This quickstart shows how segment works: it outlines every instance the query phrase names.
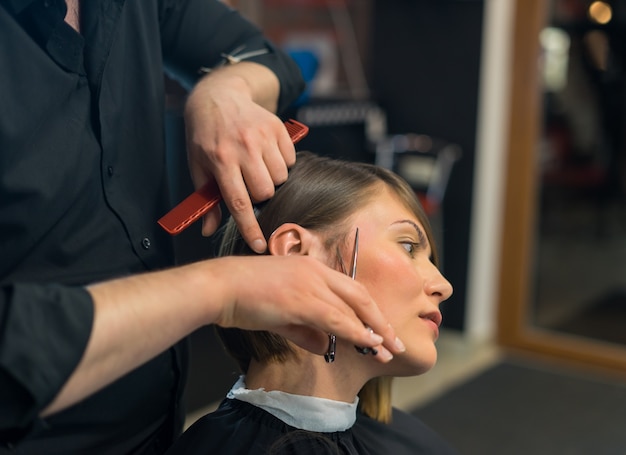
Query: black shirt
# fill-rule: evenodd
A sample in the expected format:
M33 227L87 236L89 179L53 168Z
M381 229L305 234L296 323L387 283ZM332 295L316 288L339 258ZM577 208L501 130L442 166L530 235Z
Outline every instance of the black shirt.
M155 221L168 210L164 148L164 71L166 67L193 81L200 67L214 66L221 58L220 54L244 44L249 51L266 46L272 52L250 59L270 67L281 81L280 108L285 108L301 91L303 82L295 64L265 40L256 28L217 0L92 0L81 2L81 35L64 22L66 8L64 0L0 0L0 452L11 444L23 453L96 453L161 452L183 421L179 407L185 352L177 346L76 406L43 420L37 415L54 398L81 358L91 331L93 305L83 285L100 280L164 267L173 264L172 242Z

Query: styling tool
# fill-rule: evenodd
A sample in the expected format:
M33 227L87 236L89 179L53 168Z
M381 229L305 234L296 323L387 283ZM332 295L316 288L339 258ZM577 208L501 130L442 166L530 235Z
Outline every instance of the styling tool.
M349 276L354 280L356 276L358 254L359 232L358 226L355 234L355 238L349 271L345 269L345 265L338 248L337 253L342 272ZM329 346L327 351L324 356L327 363L331 363L335 360L336 348L336 337L334 334L328 333L329 341ZM365 355L369 353L376 356L379 352L374 348L355 346L355 349L361 354ZM371 327L369 330L372 331Z
M359 230L357 226L355 237L355 240L351 262L350 271L350 277L354 280L356 277L356 270L358 254ZM365 355L369 353L373 355L377 355L378 351L374 348L364 347L355 346L355 349L361 354ZM370 328L367 328L372 332L374 331Z
M216 181L213 179L200 188L186 198L158 220L158 224L171 235L176 235L180 233L218 204L223 199ZM307 135L309 128L305 125L293 119L288 119L284 124L294 145Z

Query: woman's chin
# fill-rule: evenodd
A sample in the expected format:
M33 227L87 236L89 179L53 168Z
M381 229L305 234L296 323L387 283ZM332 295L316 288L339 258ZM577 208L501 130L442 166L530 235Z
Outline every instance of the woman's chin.
M391 362L394 372L389 374L396 376L414 376L424 374L433 368L437 361L437 352L434 346L426 352L424 351L412 353L408 350L404 353L395 356Z

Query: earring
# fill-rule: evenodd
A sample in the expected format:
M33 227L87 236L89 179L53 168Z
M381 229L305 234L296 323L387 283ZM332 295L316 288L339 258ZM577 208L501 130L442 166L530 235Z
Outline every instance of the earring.
M335 358L336 344L336 336L333 334L328 334L329 340L329 344L328 349L324 356L326 363L330 363L334 362Z
M361 354L364 355L370 353L374 356L378 354L378 352L375 348L363 347L355 346L356 351ZM370 333L373 333L373 331L370 327L366 326Z

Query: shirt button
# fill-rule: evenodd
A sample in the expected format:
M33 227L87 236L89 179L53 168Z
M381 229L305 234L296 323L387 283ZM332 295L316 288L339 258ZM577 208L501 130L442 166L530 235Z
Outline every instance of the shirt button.
M142 246L145 250L147 250L151 247L151 243L150 239L146 237L147 238L143 238L141 242Z
M109 176L113 176L114 172L114 170L113 166L108 166L107 168L107 172Z

